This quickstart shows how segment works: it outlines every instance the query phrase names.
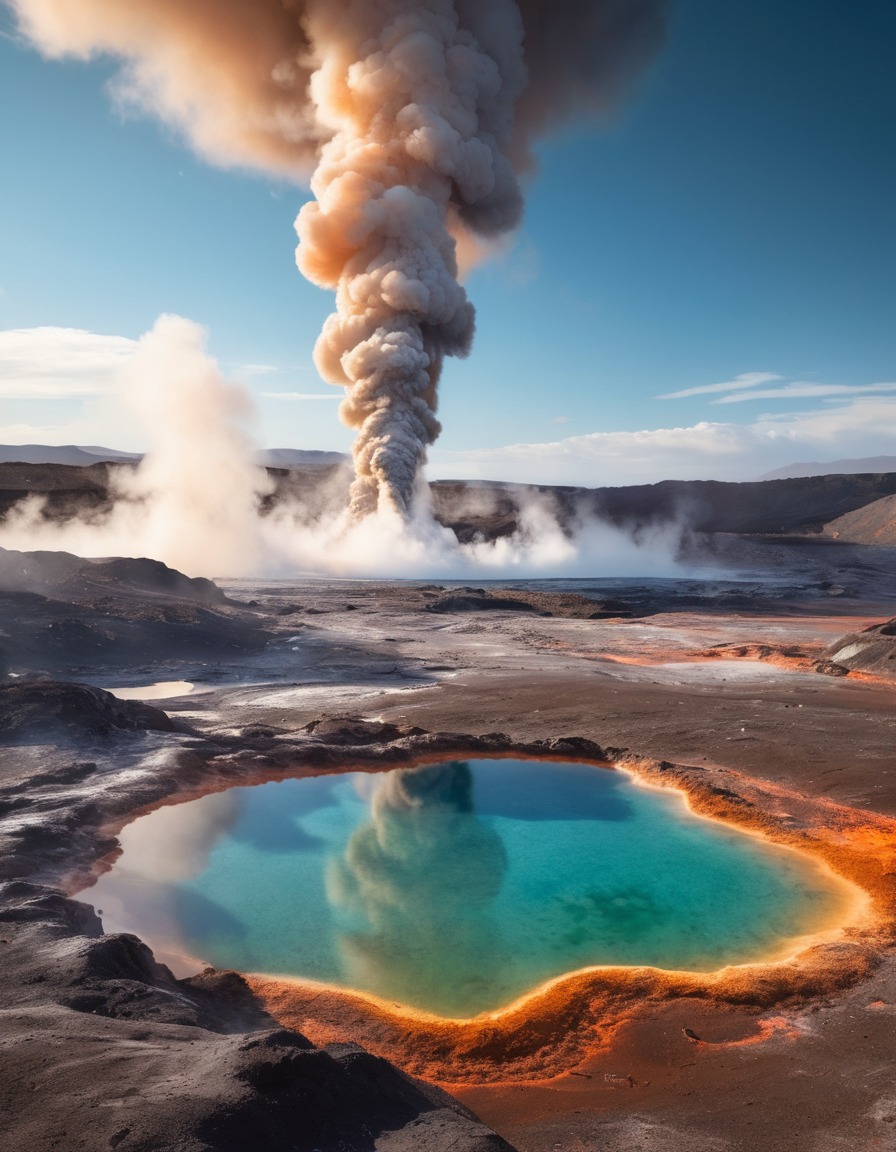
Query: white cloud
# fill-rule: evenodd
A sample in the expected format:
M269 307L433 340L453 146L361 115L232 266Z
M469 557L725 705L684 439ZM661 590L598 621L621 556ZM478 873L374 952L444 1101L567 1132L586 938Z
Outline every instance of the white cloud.
M448 453L437 448L431 452L431 475L449 478L492 479L514 482L594 486L651 483L666 479L714 479L745 480L802 458L827 459L893 453L896 448L896 397L877 395L852 398L846 403L810 411L762 415L749 424L702 422L686 427L592 433L544 443L518 444L495 449Z
M80 329L53 327L0 330L0 398L21 400L76 399L106 394L114 388L117 376L136 350L136 341L120 336L101 335Z

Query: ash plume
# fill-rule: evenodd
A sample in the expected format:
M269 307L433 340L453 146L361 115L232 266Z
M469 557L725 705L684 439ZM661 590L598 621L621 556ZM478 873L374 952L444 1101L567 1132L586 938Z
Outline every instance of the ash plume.
M466 356L473 340L475 313L458 278L457 243L467 251L514 230L522 216L520 176L533 166L533 140L570 117L606 114L663 41L666 0L8 0L25 34L48 56L113 54L126 61L115 85L119 94L177 126L201 154L219 164L255 166L302 182L310 175L315 201L304 205L297 220L299 269L313 282L336 292L336 313L325 323L314 357L322 378L347 390L340 417L357 431L351 510L355 520L380 507L409 516L418 472L440 428L436 415L438 382L445 356Z

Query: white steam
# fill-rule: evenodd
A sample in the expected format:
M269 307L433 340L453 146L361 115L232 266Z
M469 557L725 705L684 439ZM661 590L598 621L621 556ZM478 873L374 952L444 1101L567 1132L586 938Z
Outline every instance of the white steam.
M201 327L181 317L165 314L140 341L121 378L123 396L149 439L150 449L136 470L121 467L110 471L111 490L117 498L111 512L93 518L62 523L46 514L46 500L33 496L12 509L0 529L0 545L10 548L63 550L86 556L150 556L191 575L248 574L263 568L262 526L258 513L259 500L271 487L266 471L253 463L254 444L244 429L253 411L245 390L227 383L205 349L206 335Z
M286 506L275 511L265 526L272 529L270 555L275 571L314 574L322 571L339 576L392 577L437 579L625 576L681 574L676 558L680 531L671 526L642 534L637 538L608 523L591 520L580 523L569 536L562 529L549 499L534 494L520 499L516 532L503 538L460 543L454 533L431 518L425 503L415 502L408 517L384 507L364 519L322 517L309 523L302 508Z
M663 574L674 571L677 532L672 529L636 539L610 525L587 520L570 535L563 532L549 498L530 496L519 504L515 534L489 542L459 543L453 532L437 523L432 514L428 488L420 482L406 514L386 504L358 521L347 512L344 478L309 481L309 487L281 500L267 513L262 499L273 490L266 471L255 464L255 445L245 429L253 414L246 390L227 382L206 349L203 328L181 317L166 315L141 339L121 381L124 393L151 444L138 468L110 468L112 507L82 519L63 519L49 510L44 497L30 497L14 507L0 526L0 546L20 550L62 550L85 556L149 556L196 577L313 574L437 578ZM489 513L487 494L471 492L464 512Z

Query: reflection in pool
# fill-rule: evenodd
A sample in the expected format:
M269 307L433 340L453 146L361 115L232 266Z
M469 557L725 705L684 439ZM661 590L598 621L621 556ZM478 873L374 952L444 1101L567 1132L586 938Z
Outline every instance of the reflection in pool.
M121 858L89 893L108 930L136 931L181 972L197 970L182 958L199 957L217 967L308 978L369 993L443 1015L465 1017L506 1004L550 978L590 965L641 965L709 971L725 965L767 958L796 937L832 925L846 908L846 892L808 858L690 814L679 795L636 787L623 773L585 765L503 760L443 763L373 776L355 773L239 788L151 813L123 829Z

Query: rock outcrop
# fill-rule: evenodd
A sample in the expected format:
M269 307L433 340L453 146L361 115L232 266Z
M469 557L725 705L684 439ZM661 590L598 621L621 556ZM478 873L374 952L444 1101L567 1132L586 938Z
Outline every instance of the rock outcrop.
M864 672L889 678L896 678L896 617L894 619L842 637L825 652L825 658L852 671Z

